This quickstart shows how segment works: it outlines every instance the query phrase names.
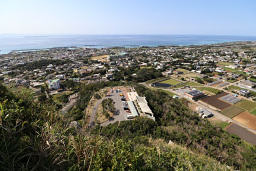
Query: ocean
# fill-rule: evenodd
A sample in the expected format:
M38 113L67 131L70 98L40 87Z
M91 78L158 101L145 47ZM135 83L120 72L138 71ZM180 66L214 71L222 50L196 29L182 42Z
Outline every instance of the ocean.
M150 46L179 45L177 46L188 45L196 45L211 44L228 42L241 41L256 41L256 37L244 36L231 36L193 35L0 35L0 53L5 54L10 52L14 50L27 50L42 49L58 47L87 47L94 48L113 47L117 46L126 47Z

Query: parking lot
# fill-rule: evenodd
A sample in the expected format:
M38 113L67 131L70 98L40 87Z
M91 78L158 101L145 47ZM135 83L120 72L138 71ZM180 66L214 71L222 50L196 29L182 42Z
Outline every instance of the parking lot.
M116 111L113 117L114 118L100 125L105 126L107 125L118 121L122 121L127 120L127 116L128 112L126 110L125 111L123 106L124 101L123 101L122 101L123 96L121 96L124 92L120 89L111 89L109 94L107 98L111 98L114 102L115 107Z

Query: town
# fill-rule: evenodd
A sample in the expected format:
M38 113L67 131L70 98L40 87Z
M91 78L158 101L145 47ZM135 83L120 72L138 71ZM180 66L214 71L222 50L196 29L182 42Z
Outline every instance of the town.
M220 125L227 131L238 136L252 144L256 144L256 42L235 42L233 43L227 43L210 45L192 46L168 46L127 48L123 47L101 48L85 48L81 47L59 48L25 51L14 51L8 54L4 54L0 56L0 81L9 88L29 89L35 96L37 101L42 101L51 98L61 112L64 114L70 113L79 99L78 90L78 85L82 83L87 84L102 82L123 82L138 83L152 89L157 89L166 92L175 99L186 99L189 107L203 119L207 119L214 124ZM90 128L96 124L107 125L116 121L129 120L133 119L139 116L145 116L155 121L154 115L147 103L147 99L138 95L132 85L109 87L101 90L94 95L86 109L88 125Z

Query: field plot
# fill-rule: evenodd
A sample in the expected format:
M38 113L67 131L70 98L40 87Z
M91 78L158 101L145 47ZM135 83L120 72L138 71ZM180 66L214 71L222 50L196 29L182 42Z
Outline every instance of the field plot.
M217 94L221 93L223 91L209 87L198 87L197 89L201 91L207 91L216 95Z
M186 74L190 73L188 70L180 68L176 69L176 71L180 72L184 72L182 73Z
M249 113L252 113L250 114L256 115L256 109L255 109Z
M233 123L229 125L226 129L229 133L239 136L240 138L245 140L250 143L256 145L256 134L255 134L240 126L236 124L233 124Z
M177 80L173 79L168 79L170 80L166 80L162 82L159 83L162 83L169 84L174 86L180 84L181 82Z
M224 115L230 118L232 118L245 111L245 110L242 109L233 105L232 106L225 108L222 112Z
M102 56L97 56L91 57L91 61L92 60L103 62L108 62L109 60L109 55L100 55Z
M244 112L234 117L233 119L243 124L244 125L248 126L249 128L254 129L256 130L256 116L252 115L248 112L246 112L248 111Z
M195 82L187 82L186 81L185 86L189 86L193 87L198 86L202 86L202 84Z
M209 96L201 99L201 101L202 101L221 110L222 110L230 106L232 106L228 103L224 102L220 100L219 99L219 98L224 96L228 94L226 93L222 92L224 93L217 94L219 95Z
M249 111L253 111L256 107L256 103L251 101L246 100L242 100L236 104L235 105L239 107Z
M232 85L226 88L228 91L238 90L241 90L241 88L237 86Z

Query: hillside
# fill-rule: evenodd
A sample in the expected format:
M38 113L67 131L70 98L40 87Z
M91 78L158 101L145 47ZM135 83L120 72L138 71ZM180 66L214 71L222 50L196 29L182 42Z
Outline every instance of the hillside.
M255 146L251 146L240 139L225 132L220 128L214 127L206 120L202 120L195 114L186 107L182 101L173 99L167 94L163 92L150 90L138 85L136 88L137 92L147 97L150 106L156 117L156 122L143 118L113 124L106 127L97 127L92 130L70 127L70 121L79 119L80 127L83 128L83 122L86 116L78 117L69 117L61 115L56 109L55 104L49 100L39 103L31 100L25 95L13 94L7 89L0 84L0 137L0 170L108 170L211 170L250 169L256 168L256 161ZM94 92L107 86L114 86L118 83L97 83L99 84L83 85L80 89L80 98L74 113L69 113L69 115L76 114L80 116L82 111L87 105Z

